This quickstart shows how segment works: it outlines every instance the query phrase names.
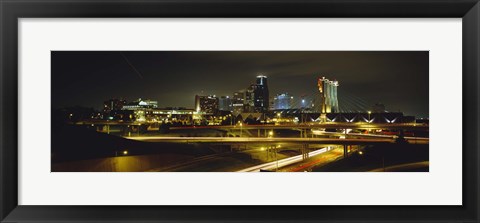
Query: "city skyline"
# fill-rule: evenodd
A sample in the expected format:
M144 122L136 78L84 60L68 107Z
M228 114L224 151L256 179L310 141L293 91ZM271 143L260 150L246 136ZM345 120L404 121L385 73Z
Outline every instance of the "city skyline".
M265 51L127 52L73 52L52 52L52 135L51 166L52 172L307 172L362 172L371 171L394 172L429 172L428 52L341 52L305 51L301 52Z
M159 107L182 107L193 108L195 95L203 95L232 96L234 92L245 89L254 82L257 75L264 74L269 78L270 97L286 92L296 97L304 95L310 96L318 93L317 78L327 76L334 80L339 80L341 88L338 93L339 102L348 97L352 100L360 100L372 106L376 103L384 103L389 111L399 111L419 117L428 117L428 52L265 52L214 52L210 51L204 52L58 52L52 52L52 104L54 108L80 105L97 109L102 106L104 101L110 98L124 98L131 102L138 98L157 100ZM393 75L381 75L389 70ZM71 75L81 73L86 75L76 75L72 80ZM325 72L315 72L315 67ZM254 69L264 70L264 72L255 72ZM371 67L372 59L376 66ZM343 67L339 58L343 58ZM257 62L263 59L268 62ZM330 67L322 66L330 63ZM152 62L157 60L162 62Z

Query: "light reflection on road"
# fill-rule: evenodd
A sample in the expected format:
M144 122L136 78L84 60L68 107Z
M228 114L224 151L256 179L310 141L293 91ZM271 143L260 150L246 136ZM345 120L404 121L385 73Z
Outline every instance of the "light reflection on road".
M267 163L251 167L237 171L238 172L258 172L261 170L269 170L283 167L303 160L302 155L299 155L295 156ZM309 157L312 157L326 152L331 150L333 148L329 147L326 147L321 149L310 152L309 153Z

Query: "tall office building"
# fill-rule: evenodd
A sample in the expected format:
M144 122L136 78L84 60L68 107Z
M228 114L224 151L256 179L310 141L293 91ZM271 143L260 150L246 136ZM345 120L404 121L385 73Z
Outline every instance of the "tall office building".
M233 99L232 103L235 104L243 104L245 99L244 98L244 94L245 96L244 92L238 91L239 92L234 92L233 95Z
M219 105L218 107L220 111L232 111L232 98L229 96L221 96L219 99Z
M269 93L267 81L267 77L264 75L260 75L256 77L256 84L255 84L253 89L254 95L254 108L255 112L264 112L268 111L269 107Z
M275 110L275 99L276 95L275 97L270 96L269 101L269 110Z
M339 86L338 81L331 81L327 79L324 77L318 79L318 87L320 94L320 99L319 112L324 113L334 113L339 112L337 93L337 87Z
M235 92L233 93L232 104L232 110L235 116L243 112L244 110L245 93L243 92Z
M244 100L244 112L254 112L255 102L255 88L256 88L255 84L251 84L245 91Z
M285 109L292 109L293 107L293 96L287 93L282 93L284 94L277 94L274 98L274 109L278 110Z
M239 107L238 104L243 103L243 112L247 112L262 113L268 111L270 106L269 101L269 93L267 81L267 77L263 75L258 75L256 79L255 83L253 83L245 90L243 94L239 92L234 92L234 98L233 107ZM241 103L238 99L240 95L243 95L244 100Z

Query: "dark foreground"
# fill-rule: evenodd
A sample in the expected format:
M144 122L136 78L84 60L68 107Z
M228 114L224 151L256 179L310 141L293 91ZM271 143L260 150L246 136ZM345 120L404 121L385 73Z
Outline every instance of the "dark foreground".
M278 144L274 151L268 151L267 145L257 144L251 144L243 146L225 143L218 144L202 143L182 143L148 142L132 140L121 137L98 132L91 129L76 126L63 125L55 127L52 136L52 172L142 172L147 171L170 172L233 172L262 164L291 159L301 154L301 145L295 144ZM310 145L307 152L316 151L326 147L330 147L327 152L278 168L265 169L266 171L297 172L311 171L332 172L382 171L405 172L411 171L420 172L428 172L429 149L428 145L419 145L404 143L391 144L391 143L366 146L352 146L346 158L343 153L343 145Z
M352 153L347 158L343 158L325 165L312 168L311 171L318 172L363 172L367 171L382 172L429 172L429 145L404 144L400 143L398 144L390 144L367 146Z

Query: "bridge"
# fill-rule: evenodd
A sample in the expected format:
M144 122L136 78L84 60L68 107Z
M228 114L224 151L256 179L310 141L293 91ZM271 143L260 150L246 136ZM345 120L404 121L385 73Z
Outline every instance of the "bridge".
M226 125L213 125L199 126L195 125L177 126L171 126L170 129L221 129L225 130L238 129L250 130L265 129L269 130L280 129L312 129L316 128L333 129L392 129L415 130L421 130L428 131L429 127L428 124L406 123L379 123L357 122L325 122L323 123L313 122L308 123L294 124L262 124L250 125L246 124ZM158 125L158 123L154 123L126 122L99 120L89 120L71 124L82 125L109 125L113 126L117 125L122 126Z
M395 139L391 138L349 138L345 139L339 138L280 138L236 137L228 138L230 137L169 137L147 136L138 136L136 137L124 137L128 139L149 142L162 142L185 143L200 143L223 144L264 144L281 143L304 144L325 144L348 145L359 145L374 144L395 143ZM414 144L428 144L429 138L406 137L408 142Z
M128 139L149 142L191 143L206 143L214 145L235 145L239 148L243 147L246 149L248 145L261 145L266 147L268 152L275 152L280 149L279 145L282 144L282 149L289 148L284 145L300 145L299 152L300 150L301 155L285 160L285 165L307 159L318 152L310 151L310 145L338 145L343 147L343 156L348 158L348 154L352 147L358 145L367 145L390 144L396 143L396 137L382 136L376 137L372 135L366 138L312 138L280 137L197 137L168 137L148 136L124 137ZM411 137L405 137L406 142L413 144L429 144L429 139L427 138ZM256 171L259 169L267 167L262 165L247 171Z
M200 126L186 126L170 127L170 129L193 129L197 128L200 129L223 129L228 130L241 128L245 130L268 129L268 130L279 129L313 129L317 128L330 129L393 129L416 130L421 130L428 131L429 126L424 124L408 123L348 123L328 122L326 123L316 123L294 124L273 125L269 124L261 125L249 125L245 124L239 125L222 125Z

